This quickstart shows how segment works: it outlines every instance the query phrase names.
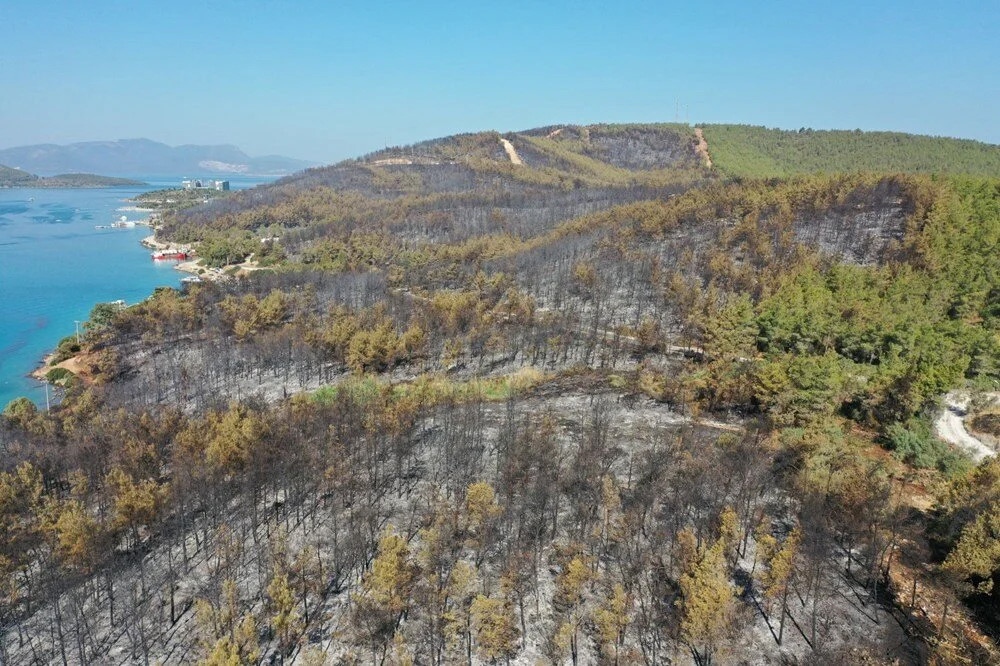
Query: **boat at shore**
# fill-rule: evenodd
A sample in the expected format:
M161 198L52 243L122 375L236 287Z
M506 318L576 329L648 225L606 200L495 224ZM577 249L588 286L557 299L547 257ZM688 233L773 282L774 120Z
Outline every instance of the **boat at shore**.
M95 229L133 229L140 225L145 226L150 226L151 224L150 220L128 220L127 216L123 215L118 220L106 225L95 225Z
M161 260L183 260L188 258L191 254L189 250L184 248L178 249L172 249L157 250L151 253L151 257L154 261Z

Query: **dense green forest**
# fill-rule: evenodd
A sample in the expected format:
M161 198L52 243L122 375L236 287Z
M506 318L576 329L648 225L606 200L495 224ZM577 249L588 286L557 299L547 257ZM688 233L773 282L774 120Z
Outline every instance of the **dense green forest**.
M767 179L724 180L709 128L710 169L690 127L601 125L462 135L377 153L166 215L161 235L198 244L201 255L218 266L258 257L258 271L170 290L117 313L98 308L74 357L75 375L60 405L46 412L20 399L0 416L0 661L16 663L80 663L583 664L743 663L904 664L997 663L1000 464L990 456L981 461L936 436L942 396L962 387L985 424L1000 376L1000 180L980 176L848 171Z
M995 177L1000 176L1000 146L969 140L914 135L895 132L869 132L842 130L784 130L746 125L704 125L703 129L715 167L728 177L779 178L796 174L850 172L854 171L964 174Z

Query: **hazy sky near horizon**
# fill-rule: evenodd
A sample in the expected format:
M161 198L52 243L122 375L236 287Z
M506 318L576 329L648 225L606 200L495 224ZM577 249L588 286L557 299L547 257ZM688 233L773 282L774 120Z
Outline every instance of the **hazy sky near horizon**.
M464 131L509 130L564 123L669 121L690 118L690 122L738 122L783 127L887 129L1000 142L1000 2L883 1L879 2L561 2L344 2L178 1L162 3L98 0L57 2L0 0L0 146L143 137L170 143L234 143L253 156L272 153L330 162L381 148Z

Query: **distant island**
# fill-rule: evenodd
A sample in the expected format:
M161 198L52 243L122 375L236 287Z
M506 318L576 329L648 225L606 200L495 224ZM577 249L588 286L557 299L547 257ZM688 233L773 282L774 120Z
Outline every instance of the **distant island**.
M251 157L234 145L193 145L171 146L147 139L124 139L122 140L85 142L63 145L41 144L0 149L0 164L11 164L30 172L42 174L73 173L83 172L121 175L140 174L215 174L284 175L318 165L314 162L274 155Z
M0 188L12 188L16 187L35 188L95 188L146 185L141 181L125 178L103 176L87 173L67 173L47 177L41 176L16 168L0 165Z

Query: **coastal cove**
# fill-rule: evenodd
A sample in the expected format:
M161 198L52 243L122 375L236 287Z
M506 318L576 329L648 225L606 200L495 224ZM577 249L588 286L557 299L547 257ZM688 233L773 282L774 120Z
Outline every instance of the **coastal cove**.
M85 321L95 303L122 300L131 305L148 297L157 286L178 286L184 274L174 269L175 261L152 262L149 251L139 241L152 232L145 226L121 229L94 229L116 221L123 215L134 222L148 218L148 213L137 211L127 200L145 191L180 185L181 177L136 176L148 185L97 189L27 188L0 189L0 408L15 397L26 396L41 405L45 403L44 385L29 376L62 337L74 333L75 321ZM230 181L233 189L242 189L274 180L270 178L239 177Z

